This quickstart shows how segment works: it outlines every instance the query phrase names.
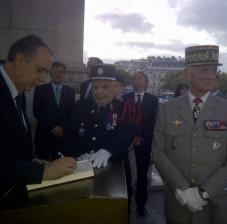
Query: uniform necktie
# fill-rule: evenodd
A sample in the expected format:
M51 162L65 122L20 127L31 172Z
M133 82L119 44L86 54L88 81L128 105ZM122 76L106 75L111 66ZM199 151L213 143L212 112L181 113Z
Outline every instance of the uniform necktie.
M137 101L136 102L137 104L141 104L142 103L141 96L139 93L137 96Z
M200 114L201 110L200 103L204 102L200 99L202 98L196 98L198 97L194 98L193 103L194 101L195 105L193 109L192 113L194 120L195 124Z
M22 95L20 92L15 98L17 106L17 114L20 126L22 127L23 131L27 132L27 130L25 126L23 112L23 108Z
M56 86L55 97L57 105L58 106L59 106L61 97L61 89L59 85Z

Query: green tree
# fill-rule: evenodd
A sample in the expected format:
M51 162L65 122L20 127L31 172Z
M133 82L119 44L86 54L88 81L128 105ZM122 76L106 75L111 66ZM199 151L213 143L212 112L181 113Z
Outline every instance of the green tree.
M130 73L125 70L121 68L117 68L116 71L118 73L123 76L126 86L128 86L130 84L132 76L131 73Z
M176 71L168 72L161 80L162 83L161 88L163 90L167 90L174 91L178 84L183 83L187 83L187 81L184 76L183 71L184 70L178 70L180 71Z
M219 75L218 84L218 88L219 88L221 92L226 94L227 92L227 73L222 73Z

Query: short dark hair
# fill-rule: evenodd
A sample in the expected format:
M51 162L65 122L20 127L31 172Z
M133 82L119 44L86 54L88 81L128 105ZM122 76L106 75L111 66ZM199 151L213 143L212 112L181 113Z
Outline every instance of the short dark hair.
M59 67L57 66L62 67L63 67L65 72L66 70L66 65L64 63L57 61L53 63L51 69L54 67Z
M40 38L34 35L28 35L18 40L10 47L9 52L7 58L8 61L11 62L15 61L16 56L18 53L22 53L29 59L33 59L34 55L35 56L37 49L37 48L42 47L46 48L50 53L52 56L52 52L46 43Z
M174 94L174 98L179 97L177 96L181 96L181 90L183 89L187 89L188 91L189 88L187 84L185 83L181 83L179 84L178 84L175 90Z

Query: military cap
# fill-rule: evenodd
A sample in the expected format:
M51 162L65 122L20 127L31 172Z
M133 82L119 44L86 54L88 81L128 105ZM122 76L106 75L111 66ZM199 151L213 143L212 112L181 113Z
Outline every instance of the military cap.
M189 66L204 65L216 65L218 66L223 65L219 63L219 46L213 45L198 45L200 46L195 46L189 47L185 49L185 64Z
M87 65L90 66L103 64L103 62L100 58L96 57L89 57L88 60Z
M95 65L91 66L91 74L90 79L92 80L103 79L110 80L114 80L112 81L116 80L115 75L115 66L111 64L105 64L101 65Z

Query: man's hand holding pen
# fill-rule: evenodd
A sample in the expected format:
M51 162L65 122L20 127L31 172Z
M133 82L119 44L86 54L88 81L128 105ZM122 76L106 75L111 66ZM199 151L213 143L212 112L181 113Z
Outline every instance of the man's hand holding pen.
M43 180L46 180L59 178L69 174L73 173L76 167L76 161L74 158L70 157L62 157L60 158L55 160L46 164L45 164L43 176Z

